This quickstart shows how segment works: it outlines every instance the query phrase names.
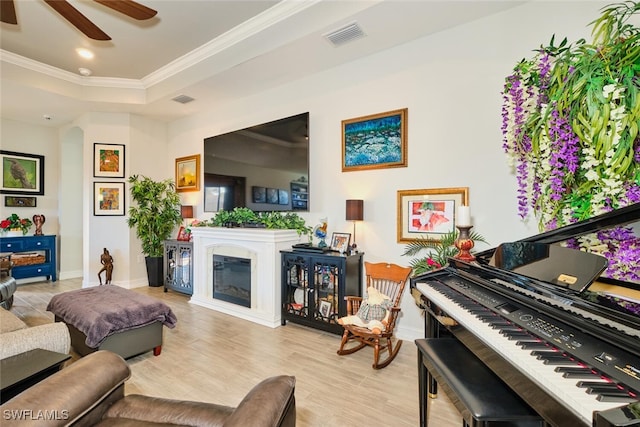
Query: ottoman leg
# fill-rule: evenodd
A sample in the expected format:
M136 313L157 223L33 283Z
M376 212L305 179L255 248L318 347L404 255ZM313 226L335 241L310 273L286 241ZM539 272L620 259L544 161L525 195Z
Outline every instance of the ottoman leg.
M153 352L154 356L159 356L161 354L162 346L160 345L153 348Z

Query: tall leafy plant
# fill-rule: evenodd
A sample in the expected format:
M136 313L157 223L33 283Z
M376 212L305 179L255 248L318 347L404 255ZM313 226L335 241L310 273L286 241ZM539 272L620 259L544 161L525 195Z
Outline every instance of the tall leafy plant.
M133 175L128 180L132 197L136 205L129 208L127 223L130 228L135 228L137 237L141 240L142 249L144 254L149 257L163 257L163 241L169 238L175 228L182 220L180 213L180 200L173 181L169 179L161 181L155 181L145 176Z

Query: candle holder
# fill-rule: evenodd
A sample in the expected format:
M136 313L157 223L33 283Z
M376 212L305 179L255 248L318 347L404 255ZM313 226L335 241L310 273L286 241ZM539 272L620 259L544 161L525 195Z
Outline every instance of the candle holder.
M474 247L474 243L470 236L469 230L474 226L470 225L456 225L456 227L459 231L459 237L455 240L454 245L459 251L459 253L453 257L456 259L459 259L466 262L470 262L476 259L469 251Z

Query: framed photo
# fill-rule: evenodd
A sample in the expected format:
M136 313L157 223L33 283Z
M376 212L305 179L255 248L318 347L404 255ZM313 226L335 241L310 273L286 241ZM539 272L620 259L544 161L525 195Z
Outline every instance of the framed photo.
M0 150L0 157L2 169L2 184L0 188L0 193L5 194L32 195L44 195L44 156L38 155Z
M124 178L125 174L124 168L125 166L125 145L117 144L108 144L94 143L94 177L117 178Z
M266 203L267 199L266 194L266 189L265 187L253 186L252 189L252 196L253 203Z
M397 242L410 242L419 238L424 238L435 241L440 240L444 234L451 232L455 229L455 220L459 206L468 205L468 187L427 189L415 190L402 190L397 193Z
M27 197L9 196L5 196L5 207L36 207L37 203L37 197Z
M407 167L407 119L408 109L401 109L342 121L342 172L351 171L397 167Z
M323 318L328 318L331 316L332 312L332 306L331 302L325 300L321 300L320 302L319 311Z
M266 191L266 195L267 203L272 204L279 204L279 198L278 189L271 188L267 188Z
M289 203L289 193L288 191L283 189L279 189L278 192L278 200L280 205L288 205Z
M94 216L123 216L125 213L125 197L124 199L125 185L123 182L94 182Z
M337 251L341 253L345 253L348 249L350 244L350 239L351 233L343 233L335 232L332 234L331 247L332 249Z
M177 239L179 241L189 241L190 239L190 234L187 232L185 227L183 226L181 226L178 232Z
M177 192L199 191L200 187L200 154L175 159L175 179Z

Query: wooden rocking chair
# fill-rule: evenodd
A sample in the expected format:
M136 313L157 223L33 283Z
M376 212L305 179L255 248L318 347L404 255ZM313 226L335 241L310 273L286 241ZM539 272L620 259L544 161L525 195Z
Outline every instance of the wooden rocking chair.
M338 355L345 355L353 353L367 346L374 347L374 362L372 366L375 369L381 369L389 365L397 354L402 344L402 340L394 340L393 335L397 318L400 311L400 303L406 283L412 271L411 267L402 267L394 264L384 263L373 263L365 262L367 288L373 287L390 298L394 303L391 309L388 323L385 330L380 333L374 333L372 330L354 325L343 325L344 331ZM362 302L363 297L346 296L347 306L347 315L355 315L358 311ZM385 351L387 352L386 358L380 361L380 354Z

